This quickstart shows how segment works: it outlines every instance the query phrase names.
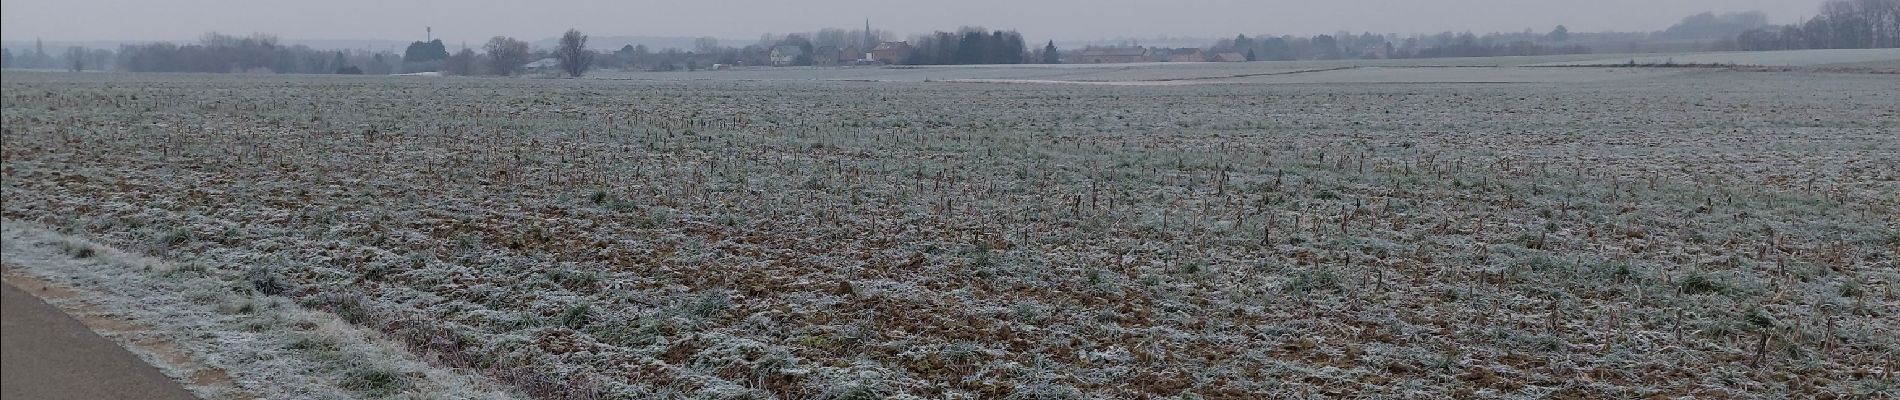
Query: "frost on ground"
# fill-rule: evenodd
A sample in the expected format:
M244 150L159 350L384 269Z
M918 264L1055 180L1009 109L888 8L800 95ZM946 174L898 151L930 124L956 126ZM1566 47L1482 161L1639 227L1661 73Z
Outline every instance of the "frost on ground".
M1379 398L1894 397L1900 194L1900 80L1874 75L1754 72L1709 69L1607 81L1502 84L1109 86L859 82L660 82L313 77L8 73L4 82L4 216L93 237L223 277L261 277L284 296L382 332L437 365L479 371L535 397L681 398Z
M1750 66L1807 67L1837 65L1854 65L1873 66L1883 64L1891 68L1900 66L1900 48L1879 49L1828 49L1746 52L1711 52L1668 54L1646 54L1599 58L1587 60L1553 62L1533 65L1538 66L1577 66L1630 64L1720 64Z
M1235 63L1194 62L1190 63L981 65L809 68L760 67L686 72L594 71L587 76L599 79L657 81L813 81L817 80L899 82L947 81L1148 85L1201 85L1219 83L1271 83L1296 84L1333 83L1479 82L1577 82L1626 79L1665 71L1591 68L1583 71L1547 68L1511 68L1527 66L1617 66L1629 64L1714 64L1809 69L1842 69L1893 72L1900 71L1900 49L1829 49L1788 51L1546 55L1540 56L1431 58L1425 59L1270 61ZM1302 72L1348 70L1330 74L1306 74Z
M372 397L405 398L514 399L490 382L427 365L378 333L351 326L328 313L305 310L288 299L259 292L273 291L267 278L219 273L194 264L175 265L50 230L32 223L7 220L0 228L0 249L10 273L20 273L75 289L83 299L48 299L71 310L73 301L84 301L83 309L150 327L133 332L102 332L121 343L163 343L181 348L181 353L159 354L150 346L131 344L125 347L183 383L200 397L210 399L278 398L329 399ZM206 372L190 368L200 363L228 374L232 382L200 379ZM203 359L182 363L173 358L193 355Z

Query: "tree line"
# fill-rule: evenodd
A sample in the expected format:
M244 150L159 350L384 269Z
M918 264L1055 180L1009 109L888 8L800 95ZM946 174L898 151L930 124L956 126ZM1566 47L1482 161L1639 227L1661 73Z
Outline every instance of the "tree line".
M1900 47L1900 0L1831 0L1822 4L1818 14L1804 22L1776 27L1765 27L1747 30L1734 38L1734 47L1739 50L1840 49Z
M1022 64L1028 57L1025 41L1020 33L1013 31L993 31L978 27L965 27L954 33L940 31L912 38L912 50L904 63L911 65L957 65L980 64Z
M201 37L198 43L180 45L167 42L124 45L116 52L116 69L135 72L253 73L258 72L317 74L388 74L401 72L401 57L393 53L356 50L318 50L300 45L282 45L275 36L260 34L238 36L210 33Z
M586 36L571 30L564 38L563 47L548 51L535 51L525 42L513 38L497 37L489 41L480 54L466 48L451 54L440 40L412 42L401 54L387 51L353 50L320 50L301 45L285 45L275 36L264 34L241 36L207 32L195 43L180 44L161 42L122 45L117 51L70 46L64 53L48 53L39 44L32 50L15 54L12 49L0 50L0 65L5 68L87 70L114 70L132 72L249 73L350 74L376 75L425 72L465 75L513 75L522 72L527 62L542 57L560 57L564 61L559 69L577 75L591 66L593 52L584 49ZM567 51L569 43L580 46L581 51Z
M1445 32L1433 35L1357 34L1346 32L1308 36L1287 35L1251 37L1244 35L1218 41L1208 48L1212 53L1239 53L1249 61L1371 59L1516 56L1590 53L1592 49L1571 42L1575 37L1561 24L1548 33L1492 33L1481 36L1468 32L1461 33Z
M63 69L75 71L112 69L115 61L115 54L111 50L101 49L90 49L80 46L69 47L62 51L48 53L41 42L36 40L34 47L31 51L23 51L16 55L11 49L0 49L0 68Z
M318 50L300 45L284 45L274 36L262 34L243 36L226 35L213 32L203 35L197 43L179 44L164 42L121 45L118 50L96 49L74 46L61 53L47 53L42 45L36 44L33 50L15 54L12 49L0 50L0 66L7 68L46 69L63 69L72 71L111 70L139 72L253 73L258 72L320 74L383 74L400 73L415 67L404 64L404 57L392 53L361 50Z
M401 52L361 50L321 50L299 45L285 45L275 36L260 34L241 36L207 33L197 43L175 44L167 42L122 45L118 50L73 47L50 53L37 44L29 51L0 50L0 60L6 68L220 73L249 72L320 74L383 74L431 72L453 75L518 75L533 69L578 76L595 67L629 70L668 71L712 68L722 65L774 65L773 50L798 54L788 65L833 65L861 60L880 43L895 40L891 32L870 29L859 30L828 28L813 32L762 36L758 42L742 46L726 46L712 38L697 39L692 49L655 50L631 44L609 52L587 49L587 36L573 29L564 33L553 49L538 49L518 39L498 35L477 49L463 48L451 53L441 40L415 41ZM1547 32L1453 33L1407 35L1340 32L1308 36L1238 36L1201 48L1209 54L1241 53L1247 61L1518 56L1591 53L1604 50L1638 52L1638 42L1661 42L1670 50L1762 50L1900 47L1900 0L1830 0L1809 20L1784 26L1770 26L1761 12L1692 15L1665 30L1654 32L1573 32L1561 25ZM909 53L895 63L914 65L1060 63L1064 54L1051 43L1031 49L1018 31L966 27L953 32L940 31L908 38ZM1186 49L1158 49L1157 54L1175 54Z
M122 45L118 50L70 48L71 54L49 54L38 48L16 55L12 49L0 50L6 68L113 70L140 72L352 74L387 74L433 72L449 75L480 75L511 76L527 72L530 63L575 77L595 67L631 70L665 71L705 69L720 65L772 65L771 50L786 45L799 48L801 55L793 65L828 65L861 59L880 43L894 40L894 33L868 29L860 30L828 28L813 32L763 36L759 42L742 46L725 46L713 38L699 38L692 49L653 50L641 45L627 45L612 51L599 51L587 48L587 36L573 29L565 33L553 49L535 49L529 42L498 35L478 48L464 48L451 52L441 40L415 41L401 52L361 50L320 50L301 45L285 45L275 36L263 34L244 36L208 33L194 43L160 42ZM992 31L979 28L964 28L955 33L941 32L913 37L910 43L919 48L899 64L955 64L1020 63L1036 53L1027 53L1022 35L1013 31ZM543 59L554 59L547 65L537 65Z

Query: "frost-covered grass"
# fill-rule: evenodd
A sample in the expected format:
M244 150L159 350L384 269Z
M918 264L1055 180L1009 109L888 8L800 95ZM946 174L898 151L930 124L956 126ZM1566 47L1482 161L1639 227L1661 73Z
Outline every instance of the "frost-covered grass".
M335 316L300 308L292 300L260 292L252 280L185 265L179 265L59 233L38 225L9 219L0 230L5 259L10 271L74 288L87 310L148 327L135 331L105 333L127 343L164 343L180 349L181 353L159 353L138 344L126 346L206 398L427 398L504 399L517 397L481 379L430 366L380 334L344 323ZM231 385L199 378L211 373L198 365L213 367L231 378ZM184 362L173 357L199 358Z
M1574 84L1232 85L1144 87L838 82L658 82L106 75L107 84L52 74L7 74L4 98L5 217L74 231L284 295L384 333L440 365L482 372L538 397L972 398L1607 397L1894 395L1896 207L1900 207L1900 141L1893 140L1900 81L1877 76L1707 70Z

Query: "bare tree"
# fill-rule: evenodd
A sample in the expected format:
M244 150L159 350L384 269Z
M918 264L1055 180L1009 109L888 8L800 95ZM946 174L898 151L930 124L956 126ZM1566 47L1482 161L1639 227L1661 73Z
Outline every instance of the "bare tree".
M703 54L707 54L715 52L720 49L720 43L718 39L708 36L695 39L695 52Z
M75 72L79 72L85 70L86 66L86 61L88 53L83 47L70 47L66 54L69 64L70 71Z
M442 69L444 74L453 75L471 75L474 73L476 56L472 50L465 48L451 55L444 60Z
M520 70L528 61L530 51L528 43L510 37L496 36L484 45L492 71L497 74L505 76L512 75Z
M1868 25L1872 39L1871 48L1888 48L1900 46L1900 0L1859 0L1861 12L1865 14L1863 18Z
M579 77L589 69L593 60L594 53L586 48L587 36L577 30L571 29L563 34L553 55L558 61L562 70L572 77Z
M1735 40L1743 49L1754 50L1857 48L1891 48L1900 47L1900 0L1829 0L1821 6L1820 13L1805 22L1784 26L1779 28L1769 27L1750 30L1738 36Z
M1829 34L1825 43L1832 48L1856 48L1865 47L1862 43L1864 29L1867 25L1861 22L1862 12L1860 2L1836 0L1823 3L1821 8L1819 17L1824 18L1827 24Z

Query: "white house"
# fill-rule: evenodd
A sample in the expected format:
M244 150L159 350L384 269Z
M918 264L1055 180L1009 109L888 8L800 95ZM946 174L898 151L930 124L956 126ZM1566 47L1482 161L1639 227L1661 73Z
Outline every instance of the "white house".
M771 48L770 59L773 66L787 66L796 65L800 57L805 54L803 48L799 46L784 45Z
M525 64L522 68L528 72L541 72L554 70L559 68L560 64L559 60L555 58L549 57Z

